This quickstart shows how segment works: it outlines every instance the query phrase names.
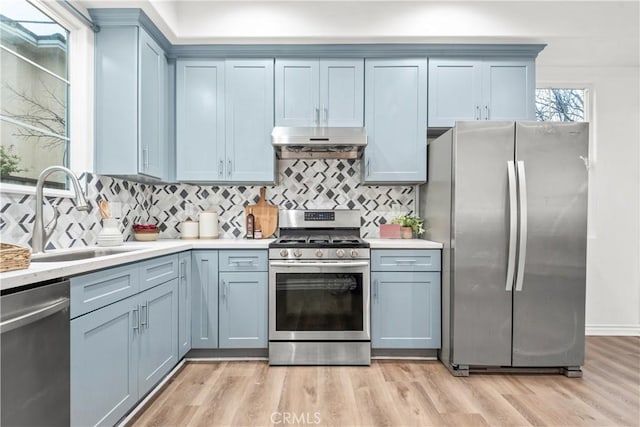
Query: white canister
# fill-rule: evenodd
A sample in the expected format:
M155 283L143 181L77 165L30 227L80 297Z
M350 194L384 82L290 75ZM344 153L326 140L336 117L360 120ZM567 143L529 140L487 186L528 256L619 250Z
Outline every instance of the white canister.
M181 224L181 239L197 239L199 234L199 223L196 221L183 221Z
M119 246L123 244L123 236L119 229L119 224L117 219L111 218L104 218L102 221L103 227L97 237L97 246Z
M218 216L217 212L213 211L204 211L199 214L199 235L201 239L217 239L219 235L218 230Z

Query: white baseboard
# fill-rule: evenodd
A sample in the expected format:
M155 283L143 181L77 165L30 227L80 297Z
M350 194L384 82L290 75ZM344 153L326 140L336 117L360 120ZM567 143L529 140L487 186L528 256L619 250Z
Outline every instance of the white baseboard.
M619 325L597 324L592 325L586 325L585 330L585 334L588 336L640 336L640 325Z

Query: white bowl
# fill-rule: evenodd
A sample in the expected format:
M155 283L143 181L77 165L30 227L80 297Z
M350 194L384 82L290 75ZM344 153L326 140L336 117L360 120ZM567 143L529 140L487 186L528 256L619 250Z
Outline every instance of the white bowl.
M134 231L134 238L138 241L153 241L157 240L159 236L159 232L148 233L135 233Z

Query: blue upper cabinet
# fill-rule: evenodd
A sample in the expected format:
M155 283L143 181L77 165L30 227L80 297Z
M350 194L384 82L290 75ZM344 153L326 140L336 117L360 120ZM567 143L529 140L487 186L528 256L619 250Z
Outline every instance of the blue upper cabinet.
M458 59L429 59L429 127L452 127L456 121L469 120L496 120L535 119L535 80L533 59L509 60L478 59L474 60Z
M177 143L176 156L176 178L180 181L221 181L225 179L225 167L224 96L224 61L218 60L178 60L176 64L176 127Z
M364 84L363 59L276 59L275 74L275 126L314 126L359 127L363 125L363 102Z
M275 180L275 157L270 135L274 124L274 83L273 79L274 67L273 59L243 60L226 60L225 82L226 124L226 171L228 180L236 182L271 182Z
M318 90L319 78L319 60L291 59L284 60L276 59L275 64L275 126L291 126L302 127L319 125L319 94Z
M275 157L271 143L270 136L273 125L273 59L252 60L178 60L176 66L176 177L178 181L197 182L237 182L248 183L255 182L266 183L275 181Z
M96 36L96 133L95 158L96 172L100 174L133 177L138 176L162 180L167 179L168 171L167 105L168 91L167 79L168 66L164 51L159 45L142 27L131 25L105 25Z
M389 183L416 183L426 181L427 73L427 58L417 58L415 59L374 59L365 61L365 123L368 139L362 165L364 182L384 184Z

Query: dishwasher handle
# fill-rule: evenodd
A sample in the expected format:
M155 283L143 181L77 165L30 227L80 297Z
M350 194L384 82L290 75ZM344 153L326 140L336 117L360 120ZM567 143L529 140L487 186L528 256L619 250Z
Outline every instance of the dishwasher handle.
M69 307L70 303L68 298L65 297L58 300L51 304L22 315L9 319L0 323L0 333L4 333L30 324L54 314Z

